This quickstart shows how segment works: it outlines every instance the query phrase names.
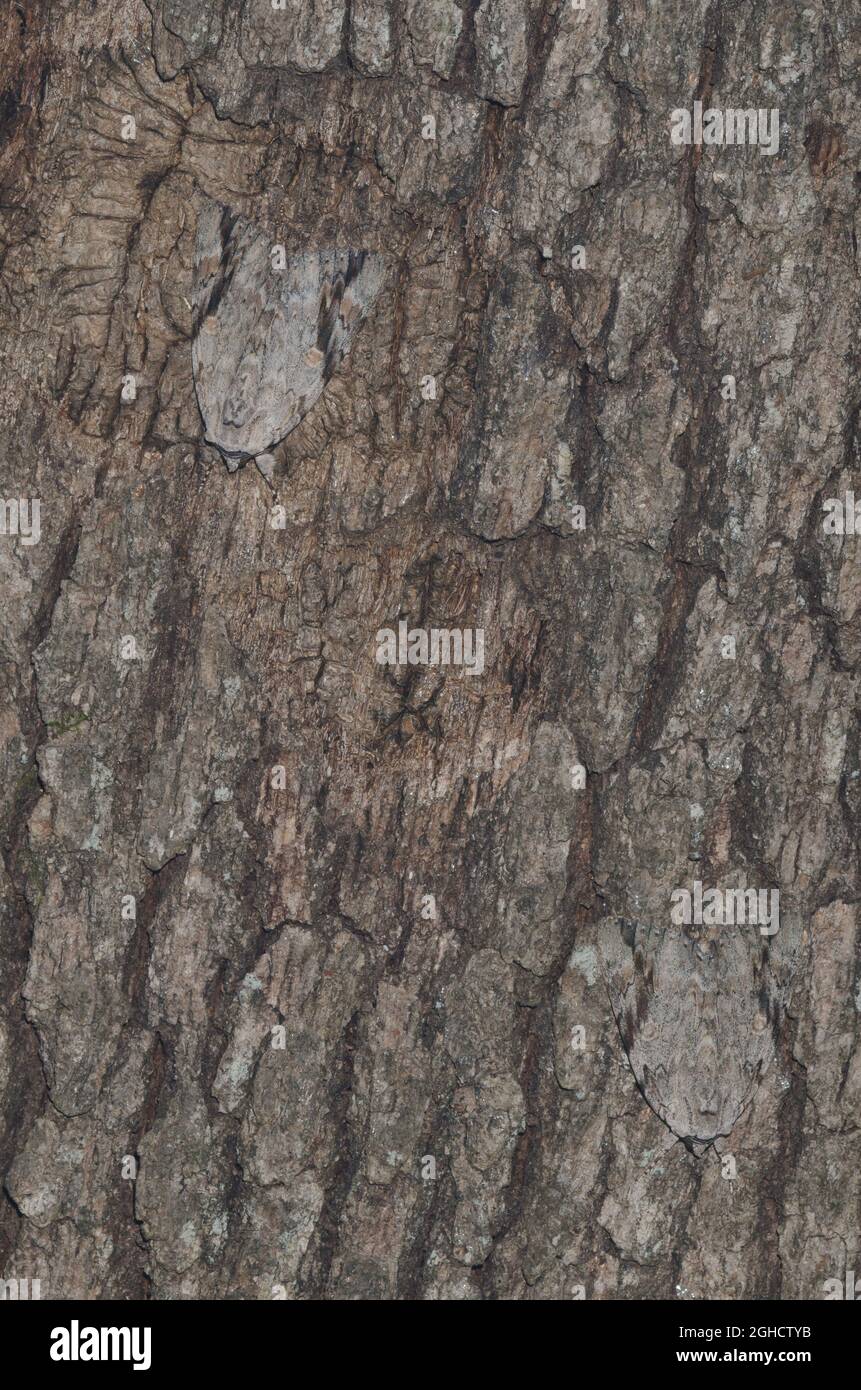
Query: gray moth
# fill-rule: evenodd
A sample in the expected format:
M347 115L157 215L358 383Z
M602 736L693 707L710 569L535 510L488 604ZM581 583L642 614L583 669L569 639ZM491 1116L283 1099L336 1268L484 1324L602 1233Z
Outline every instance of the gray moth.
M625 1052L643 1097L669 1128L695 1152L702 1153L716 1138L730 1134L772 1061L786 1003L788 982L778 950L755 931L722 927L657 927L618 918L605 919L599 929L600 954L611 1004Z
M195 387L207 440L233 463L265 454L291 432L310 410L350 348L356 332L372 306L384 281L384 257L364 250L342 249L287 250L285 267L278 270L272 260L272 241L255 223L210 200L198 219L193 297L192 365Z

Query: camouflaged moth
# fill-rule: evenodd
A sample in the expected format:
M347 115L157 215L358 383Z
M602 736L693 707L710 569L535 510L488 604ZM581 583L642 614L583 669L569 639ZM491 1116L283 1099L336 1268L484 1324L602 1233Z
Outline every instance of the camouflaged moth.
M599 928L600 953L609 996L622 1044L642 1095L654 1111L693 1152L701 1153L718 1138L730 1134L773 1060L785 1006L787 970L768 941L754 930L694 927L659 927L608 917Z
M203 210L198 221L193 302L192 364L196 393L208 440L233 464L265 454L294 429L312 407L351 346L355 334L375 300L383 283L384 257L364 250L321 249L287 252L282 269L275 268L271 240L249 220L212 201Z

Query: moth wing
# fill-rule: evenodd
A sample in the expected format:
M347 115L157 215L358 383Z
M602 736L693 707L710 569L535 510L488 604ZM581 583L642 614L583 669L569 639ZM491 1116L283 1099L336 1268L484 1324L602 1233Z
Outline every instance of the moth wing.
M710 948L677 928L657 928L606 918L599 931L600 954L611 1005L632 1071L649 1105L678 1137L706 1144L731 1132L773 1056L773 1033L769 1025L776 1015L778 992L762 959L760 937L725 928Z
M270 240L249 221L213 204L199 218L196 250L192 358L195 386L208 440L230 457L248 457L269 451L301 422L352 345L353 337L375 301L383 282L384 258L365 251L323 249L288 255L283 271L273 267Z

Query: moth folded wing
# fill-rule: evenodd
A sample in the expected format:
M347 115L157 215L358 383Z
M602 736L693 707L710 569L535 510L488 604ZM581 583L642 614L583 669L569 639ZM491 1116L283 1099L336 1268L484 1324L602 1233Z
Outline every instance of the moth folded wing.
M290 257L283 272L273 273L266 285L267 295L255 328L257 343L246 345L246 360L254 362L254 370L241 365L225 396L221 431L226 441L256 455L270 450L293 431L319 398L335 365L319 346L320 306L328 306L337 284L332 253L306 252ZM254 410L248 409L245 387L254 378ZM233 432L241 429L241 439Z
M384 262L382 257L366 251L325 250L305 253L291 260L286 291L286 305L289 317L289 329L285 364L288 384L297 402L298 418L290 429L305 416L318 399L337 368L351 350L355 335L374 303L383 284Z
M625 1052L637 1083L649 1107L681 1140L696 1134L696 1126L690 1097L695 1088L695 1016L688 996L685 948L666 931L640 923L619 919L601 932L602 958L611 1001Z
M207 439L229 458L249 457L254 451L248 428L254 413L253 400L258 395L266 333L268 256L265 240L244 220L217 205L204 209L198 223L195 271L192 361L195 388Z
M218 203L207 203L199 214L196 240L192 358L194 381L207 441L215 445L228 459L249 458L271 443L261 398L271 356L268 342L279 303L278 293L273 291L269 239L251 223Z
M721 1106L718 1118L719 1133L728 1135L752 1102L759 1084L774 1058L774 1032L770 1024L780 1018L780 1000L773 982L767 972L764 981L757 973L758 942L737 934L735 938L730 938L721 958L722 972L715 994L714 1024L713 1029L717 1054L716 1068L721 1081L720 1091Z
M326 250L301 253L289 258L286 269L272 292L278 292L278 303L267 348L267 369L261 389L270 437L267 449L284 439L315 405L334 372L352 347L355 334L378 296L384 277L384 258L368 252Z
M697 1132L690 1102L692 1057L682 1009L677 998L669 1009L661 993L651 994L640 979L629 992L625 1011L620 1021L620 1030L632 1072L648 1105L678 1137L684 1139Z
M637 924L618 917L606 917L599 922L597 929L597 942L602 969L610 993L617 996L627 988L633 978L633 957L636 938Z
M273 349L281 364L281 372L270 374L269 383L273 408L273 419L277 418L276 441L284 438L297 426L319 398L329 378L326 354L319 342L319 324L321 308L329 302L335 273L332 252L306 252L290 258L283 277L276 329L273 334ZM280 394L281 406L276 409L276 401Z
M259 442L265 432L265 423L259 420L259 402L264 378L267 330L265 322L236 324L232 332L227 331L227 324L213 315L204 319L193 349L196 390L207 439L229 457L249 457L266 445Z
M257 412L264 372L265 346L259 334L254 333L244 349L236 370L226 389L221 417L222 426L227 430L250 432Z
M221 389L218 446L249 457L266 452L275 440L274 432L283 416L289 419L293 404L291 393L284 390L279 373L272 370L272 359L280 360L282 353L280 345L283 312L278 304L268 304L251 325L246 341L239 343L239 357L232 375L224 371ZM232 362L236 348L232 344L228 350Z
M635 1069L635 1074L650 1107L674 1133L679 1134L676 1124L678 1117L672 1089L672 1075L662 1063L655 1063L652 1067L642 1057L638 1057L639 1065Z
M366 251L324 250L300 252L289 256L283 270L272 265L270 240L250 223L216 204L205 208L199 220L195 272L195 323L192 352L195 386L208 440L229 457L250 457L269 451L295 428L314 405L334 371L350 349L355 334L383 287L384 257Z

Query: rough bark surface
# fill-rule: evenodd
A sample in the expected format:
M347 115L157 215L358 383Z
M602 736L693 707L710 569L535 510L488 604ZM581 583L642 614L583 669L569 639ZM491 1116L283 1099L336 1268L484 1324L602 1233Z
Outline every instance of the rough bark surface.
M860 536L825 532L823 503L861 489L858 289L861 11L856 3L781 0L290 0L281 12L268 0L20 0L0 44L0 492L41 503L41 538L0 534L2 586L0 1084L0 1279L40 1278L43 1297L419 1299L821 1298L825 1281L860 1267L861 961L858 927ZM352 247L386 262L380 295L318 399L259 469L207 444L191 370L197 225L215 202L297 258ZM671 926L670 894L692 884L780 889L780 932ZM672 144L670 112L703 106L780 109L780 150ZM485 670L378 663L376 633L402 620L412 628L484 629Z

